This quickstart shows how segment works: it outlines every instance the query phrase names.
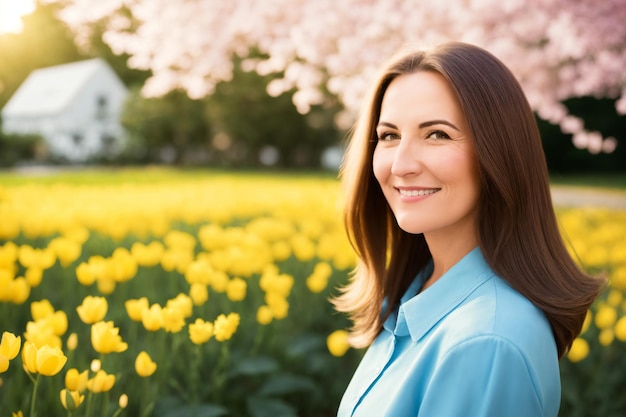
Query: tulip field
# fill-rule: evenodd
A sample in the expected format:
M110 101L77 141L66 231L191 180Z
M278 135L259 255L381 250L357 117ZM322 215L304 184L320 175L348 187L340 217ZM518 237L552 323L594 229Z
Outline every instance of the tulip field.
M33 177L2 173L0 180L0 416L197 417L226 416L332 416L363 351L348 348L346 338L347 318L335 312L328 300L347 279L356 259L342 229L340 186L334 177L322 174L285 175L148 169L144 170L89 171ZM588 316L584 332L561 363L563 379L562 416L620 416L626 414L626 211L591 208L558 208L559 221L574 253L589 272L608 274L611 284Z

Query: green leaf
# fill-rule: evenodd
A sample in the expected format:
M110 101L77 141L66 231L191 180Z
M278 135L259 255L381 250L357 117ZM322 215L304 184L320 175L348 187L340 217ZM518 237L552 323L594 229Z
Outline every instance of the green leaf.
M270 357L260 356L261 357L247 358L233 364L230 371L230 376L245 375L260 375L270 373L276 371L279 367L277 361Z
M229 414L228 410L221 406L209 403L193 404L186 404L176 397L169 397L158 401L155 408L155 417L221 417Z
M248 412L252 417L298 417L295 409L285 402L277 399L272 399L260 397L251 397L246 400Z
M312 380L305 377L288 374L278 374L267 379L267 380L261 387L258 392L259 395L266 396L270 396L274 395L277 396L304 391L313 391L316 387Z
M286 346L286 352L289 357L295 358L304 356L316 351L326 349L325 339L319 335L313 334L303 334L301 336L291 339Z

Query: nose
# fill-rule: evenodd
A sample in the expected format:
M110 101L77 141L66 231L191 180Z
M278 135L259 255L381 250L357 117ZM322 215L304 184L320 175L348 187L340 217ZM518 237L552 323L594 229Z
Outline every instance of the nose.
M422 152L420 150L418 141L410 138L402 138L399 142L398 146L395 149L395 153L391 168L391 173L396 176L403 176L420 173L422 169L421 156Z

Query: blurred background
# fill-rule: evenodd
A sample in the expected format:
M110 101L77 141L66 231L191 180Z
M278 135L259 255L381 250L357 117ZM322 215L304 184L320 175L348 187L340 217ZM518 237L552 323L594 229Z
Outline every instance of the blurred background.
M481 2L469 2L477 10L463 10L451 1L455 30L432 22L447 12L410 2L380 1L361 6L360 20L371 23L366 29L349 15L359 2L349 1L326 12L339 24L331 28L332 19L310 16L313 6L300 2L270 6L246 6L245 1L217 7L212 1L184 1L169 9L154 2L103 1L94 6L85 1L2 0L0 8L0 106L1 110L0 164L3 168L60 165L138 165L151 164L244 168L337 169L343 140L356 115L358 97L373 69L400 45L418 39L444 40L455 37L476 42L499 54L517 73L535 106L552 175L626 173L626 117L618 112L624 81L612 70L623 56L623 29L608 39L600 29L589 29L584 43L576 38L576 19L603 19L585 26L609 30L625 9L621 2L613 1L591 14L574 4L556 12L558 4L543 6L542 17L554 12L552 21L545 23L535 15L521 14L516 1L478 18ZM493 24L495 17L504 22L514 12L518 22L537 20L536 26L511 27L503 39L501 27ZM410 36L396 28L397 12L406 13L409 22L428 18L428 25L410 28ZM482 35L462 28L482 23ZM389 20L389 27L381 29L381 14ZM348 44L357 38L367 50ZM571 44L581 42L568 52L563 37ZM307 29L318 20L319 29ZM291 13L277 13L281 6ZM558 48L560 57L549 53ZM614 65L605 65L608 55ZM587 49L593 56L581 56Z

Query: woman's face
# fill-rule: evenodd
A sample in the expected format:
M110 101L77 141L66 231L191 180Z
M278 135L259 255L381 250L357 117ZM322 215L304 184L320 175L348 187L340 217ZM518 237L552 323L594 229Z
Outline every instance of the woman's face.
M479 193L479 178L472 137L456 96L447 81L438 73L424 71L396 77L389 85L384 95L377 130L378 141L373 156L373 171L400 227L406 232L415 234L423 233L428 241L432 237L462 239L476 243L476 222Z

